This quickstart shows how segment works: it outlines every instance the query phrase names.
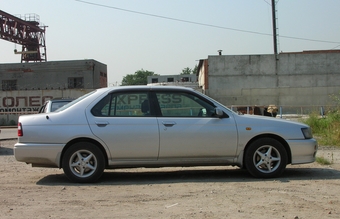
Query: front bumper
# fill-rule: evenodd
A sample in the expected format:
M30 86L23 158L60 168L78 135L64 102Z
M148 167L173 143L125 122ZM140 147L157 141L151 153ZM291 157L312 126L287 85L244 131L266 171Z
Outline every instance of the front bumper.
M318 145L316 140L314 139L305 139L303 140L288 140L287 142L290 146L292 156L291 163L292 164L296 164L311 163L315 161L316 155L318 149Z

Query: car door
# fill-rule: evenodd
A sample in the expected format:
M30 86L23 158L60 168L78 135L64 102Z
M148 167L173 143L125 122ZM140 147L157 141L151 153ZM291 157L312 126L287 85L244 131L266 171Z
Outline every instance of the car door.
M157 159L159 151L159 131L156 117L150 114L150 107L148 101L148 96L147 92L130 92L128 93L117 93L109 94L95 105L92 109L88 119L92 132L99 138L104 141L110 150L112 159L123 159L130 160L134 159L143 160L153 160Z
M161 113L158 119L160 134L160 148L159 159L165 159L178 158L182 159L189 158L199 159L214 158L230 158L235 156L237 147L237 133L235 123L233 117L217 118L215 114L215 106L209 101L201 97L189 92L167 92L160 91L156 94Z

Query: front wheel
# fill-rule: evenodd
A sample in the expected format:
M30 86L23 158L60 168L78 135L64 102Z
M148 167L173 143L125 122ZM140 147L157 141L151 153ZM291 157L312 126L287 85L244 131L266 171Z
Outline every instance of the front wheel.
M282 174L286 167L287 163L287 153L283 145L278 141L274 139L270 138L263 138L255 141L248 147L245 153L245 166L249 173L255 177L264 178L268 178L277 177Z
M101 176L104 170L105 166L105 159L103 154L101 150L95 145L91 143L87 142L78 142L71 146L65 153L62 160L62 167L65 174L72 182L84 183L88 183L97 181Z

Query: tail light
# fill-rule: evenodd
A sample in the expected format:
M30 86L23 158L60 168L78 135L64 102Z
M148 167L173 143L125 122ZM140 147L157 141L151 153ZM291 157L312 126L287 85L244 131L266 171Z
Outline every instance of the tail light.
M23 136L22 124L20 123L18 123L18 136L20 136L18 137Z

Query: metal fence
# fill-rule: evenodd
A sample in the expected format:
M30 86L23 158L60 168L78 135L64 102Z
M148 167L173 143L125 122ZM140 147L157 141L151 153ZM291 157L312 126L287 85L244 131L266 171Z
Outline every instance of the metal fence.
M275 117L282 118L304 118L313 113L318 114L322 117L323 117L328 114L326 113L333 112L339 109L339 106L335 105L331 105L321 106L316 105L314 106L276 106L277 108L277 116ZM268 106L248 105L247 105L231 105L229 108L235 112L239 113L240 114L263 115L265 110ZM256 112L255 108L260 109L260 114ZM238 109L242 108L242 110L241 111Z

